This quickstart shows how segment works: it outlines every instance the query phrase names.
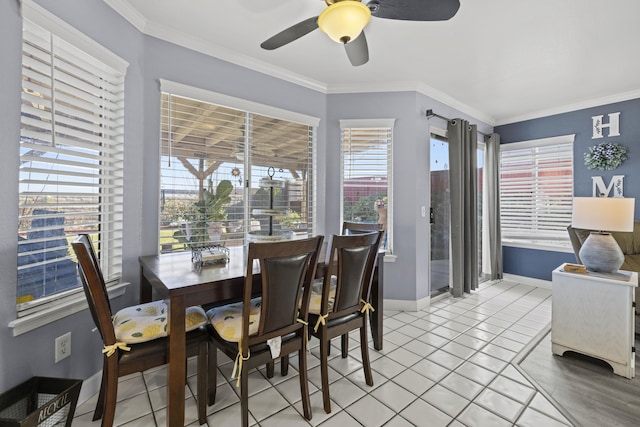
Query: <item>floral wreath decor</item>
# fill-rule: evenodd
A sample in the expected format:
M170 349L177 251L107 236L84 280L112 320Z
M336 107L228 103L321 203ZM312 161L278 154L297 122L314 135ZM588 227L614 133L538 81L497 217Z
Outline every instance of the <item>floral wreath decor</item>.
M623 161L627 159L627 152L625 147L617 143L612 143L604 142L589 148L587 153L584 154L584 161L588 169L609 170L613 170L620 166Z

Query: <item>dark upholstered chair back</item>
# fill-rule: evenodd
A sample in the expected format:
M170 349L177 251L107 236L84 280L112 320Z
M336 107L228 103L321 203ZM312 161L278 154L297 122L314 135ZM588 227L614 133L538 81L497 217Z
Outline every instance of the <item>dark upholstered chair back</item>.
M79 274L90 311L95 324L99 331L105 345L113 345L116 341L112 320L112 312L104 280L95 251L88 234L80 234L72 243L73 250L76 254L78 261Z
M359 222L343 221L342 235L353 234L361 234L373 232L382 230L383 225L376 223L363 223Z
M335 313L360 310L360 300L368 301L371 282L373 271L377 257L377 253L383 233L381 230L364 234L342 235L333 235L328 264L331 268L331 273L335 274L336 286L335 300L331 311ZM326 275L323 290L327 295L323 299L321 311L327 313L328 298L330 275Z
M248 336L248 322L243 322L243 337L242 342L243 346L249 346L258 342L263 342L274 336L281 336L299 329L301 324L296 320L300 317L305 321L308 312L309 296L312 281L316 271L318 257L323 241L323 235L312 238L269 243L250 243L248 248L247 267L244 294L244 320L249 318L250 303L253 281L253 274L257 273L256 266L260 267L262 303L259 330L257 335ZM298 302L302 300L302 305L298 308Z

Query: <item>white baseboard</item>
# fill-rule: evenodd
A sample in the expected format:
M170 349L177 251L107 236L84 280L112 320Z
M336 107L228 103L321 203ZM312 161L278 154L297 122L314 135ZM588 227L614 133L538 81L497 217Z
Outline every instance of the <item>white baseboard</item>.
M430 297L426 297L419 300L398 300L384 299L384 310L403 311L419 311L429 307L431 299Z
M503 280L515 282L528 285L542 288L547 289L552 289L552 283L551 281L523 276L509 274L505 273L503 276Z
M87 379L83 381L81 389L78 400L78 406L85 402L98 393L100 388L102 374L101 370L96 373Z

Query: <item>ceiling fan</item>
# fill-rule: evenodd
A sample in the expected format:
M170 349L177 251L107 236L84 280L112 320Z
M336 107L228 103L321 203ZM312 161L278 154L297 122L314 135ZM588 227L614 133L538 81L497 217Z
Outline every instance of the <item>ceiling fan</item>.
M371 16L388 19L416 21L443 21L452 18L457 12L460 6L460 0L366 0L366 5L360 0L324 0L328 7L320 15L306 19L284 30L268 39L261 44L262 49L272 50L285 45L319 28L335 41L344 44L347 55L352 65L357 66L365 64L369 58L368 47L363 28L369 23Z

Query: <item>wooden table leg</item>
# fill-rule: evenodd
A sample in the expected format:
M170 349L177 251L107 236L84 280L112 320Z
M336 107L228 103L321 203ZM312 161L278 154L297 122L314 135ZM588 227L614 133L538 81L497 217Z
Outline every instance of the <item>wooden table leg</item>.
M139 304L150 302L152 297L152 287L147 279L144 274L144 269L142 266L140 269L140 277L139 300Z
M383 279L384 253L379 253L376 268L374 272L370 297L372 305L376 310L370 313L370 317L371 331L375 350L382 350L383 346Z
M183 298L180 296L174 296L169 298L169 334L168 347L169 357L167 380L167 426L174 427L183 427L185 412L186 346L185 315L185 307Z

